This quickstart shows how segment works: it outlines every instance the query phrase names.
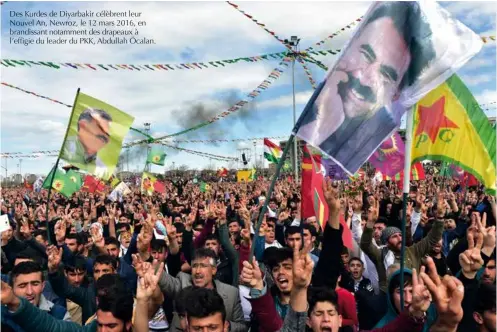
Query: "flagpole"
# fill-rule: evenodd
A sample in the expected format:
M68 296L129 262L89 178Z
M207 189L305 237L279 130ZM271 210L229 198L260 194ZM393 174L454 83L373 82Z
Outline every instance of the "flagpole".
M72 108L71 114L69 119L69 123L67 127L63 142L53 169L52 176L50 180L50 184L48 190L46 217L47 238L48 244L51 244L51 241L49 225L49 220L50 200L53 182L55 175L55 173L58 167L60 159L64 146L66 140L69 132L70 125L71 125L74 113L74 110L76 106L78 97L80 92L80 88L78 88Z
M413 126L413 121L414 115L415 105L407 111L407 120L406 122L407 126L406 130L405 151L404 168L403 191L403 198L402 221L401 226L402 236L402 240L400 270L400 298L401 308L405 307L404 306L404 260L405 256L406 236L406 229L407 207L407 201L409 197L410 188L411 166L411 158Z
M279 175L287 155L290 149L295 138L293 134L291 134L286 144L281 157L278 163L269 188L267 193L267 197L259 214L256 226L254 229L255 237L257 237L261 226L264 215L267 209L268 204L271 199L272 194L274 187ZM255 246L253 241L251 246L249 258L249 262L251 263L254 255Z

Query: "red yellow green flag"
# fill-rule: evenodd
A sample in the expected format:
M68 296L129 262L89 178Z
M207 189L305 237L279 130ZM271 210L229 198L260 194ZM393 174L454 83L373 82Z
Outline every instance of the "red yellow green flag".
M426 95L416 106L413 135L412 152L412 163L428 159L437 160L456 165L473 175L485 186L487 192L495 194L496 182L496 134L495 130L469 90L457 75L453 75L449 79Z

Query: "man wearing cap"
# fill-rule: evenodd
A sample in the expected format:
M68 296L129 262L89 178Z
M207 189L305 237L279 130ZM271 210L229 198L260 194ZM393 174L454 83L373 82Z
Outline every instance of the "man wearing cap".
M375 222L378 218L378 211L379 209L377 201L368 214L368 220L360 241L360 247L364 252L374 263L378 272L380 289L386 292L387 286L386 269L391 265L395 263L400 263L402 240L402 232L399 228L390 226L384 229L381 236L381 241L384 247L379 249L373 242L373 227ZM441 239L444 228L445 202L442 194L438 198L436 219L431 230L425 238L413 245L406 248L404 259L405 268L410 269L414 268L419 271L422 258L430 253L431 248Z

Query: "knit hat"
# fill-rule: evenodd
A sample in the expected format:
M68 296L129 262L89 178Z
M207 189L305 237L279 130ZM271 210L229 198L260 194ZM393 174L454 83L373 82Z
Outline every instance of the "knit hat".
M400 229L396 227L391 226L386 228L382 231L381 239L381 243L384 245L387 243L389 238L393 235L397 233L402 233Z

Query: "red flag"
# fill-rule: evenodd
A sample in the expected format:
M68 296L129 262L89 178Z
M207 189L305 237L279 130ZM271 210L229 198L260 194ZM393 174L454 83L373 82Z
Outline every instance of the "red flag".
M27 179L24 179L24 187L27 189L32 191L33 189L33 184L29 184L27 183Z
M316 216L318 222L323 230L328 220L329 214L328 206L324 198L323 188L324 174L320 155L313 155L312 156L306 145L303 148L302 173L302 178L301 195L302 199L301 206L301 216L304 220L309 217ZM352 234L342 215L340 218L340 223L343 227L342 241L345 247L352 249L353 245Z
M220 177L226 177L228 174L228 170L226 168L222 168L217 171L217 176Z
M164 193L165 193L165 185L161 182L157 180L153 183L154 189L155 192Z
M465 183L467 187L477 186L479 185L479 181L470 173L466 172L464 174L464 182L462 183Z
M313 167L310 153L306 145L303 148L302 167L302 171L301 176L302 180L301 189L301 217L304 219L314 216L317 217L314 208L314 191L312 187L313 177Z
M95 193L96 191L101 192L103 192L105 188L105 184L101 181L97 179L90 175L86 175L82 188L82 190L92 193Z

